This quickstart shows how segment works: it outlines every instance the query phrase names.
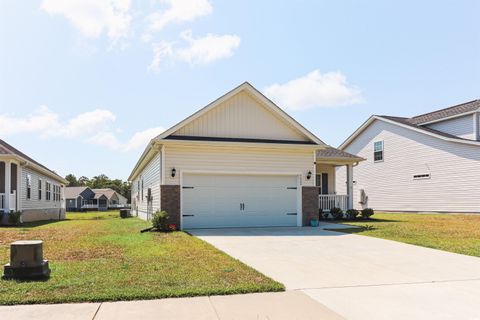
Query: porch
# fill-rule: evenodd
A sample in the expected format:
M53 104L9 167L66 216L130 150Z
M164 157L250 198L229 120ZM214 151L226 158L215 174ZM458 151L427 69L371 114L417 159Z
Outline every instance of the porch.
M353 174L354 166L364 159L333 148L328 148L316 151L315 174L315 185L318 189L319 210L322 212L327 212L334 208L339 208L343 211L353 208ZM337 181L338 176L342 176L345 181ZM345 170L345 174L337 175L341 170Z
M20 200L19 197L19 191L20 187L19 185L21 172L19 164L16 162L5 160L0 162L0 211L7 212L20 210L19 205Z

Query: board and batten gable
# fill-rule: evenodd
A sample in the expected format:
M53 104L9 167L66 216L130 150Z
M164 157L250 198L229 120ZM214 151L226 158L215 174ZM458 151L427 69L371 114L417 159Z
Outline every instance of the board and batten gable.
M426 127L457 136L461 138L475 140L474 120L474 116L477 116L476 112L475 114L471 114L455 118L433 123L425 125Z
M246 91L241 91L211 110L182 127L173 133L172 136L193 136L210 137L233 138L268 139L275 140L309 141L309 139L280 117L274 114L253 97Z
M158 151L138 175L132 182L132 186L131 201L132 205L136 203L138 210L138 215L146 220L148 206L147 199L148 189L151 188L152 202L152 213L160 209L160 196L161 174L161 153ZM143 188L143 195L142 192L142 186Z
M480 151L480 146L448 141L376 119L349 144L343 150L367 159L355 167L353 179L354 183L354 206L358 209L362 208L359 195L361 189L365 190L368 201L364 206L370 207L376 210L397 211L476 212L480 212ZM373 162L373 145L375 141L384 141L384 161ZM336 183L337 192L344 193L346 188L345 184L346 178L345 170L338 168ZM431 175L426 178L414 178L414 175L425 175Z

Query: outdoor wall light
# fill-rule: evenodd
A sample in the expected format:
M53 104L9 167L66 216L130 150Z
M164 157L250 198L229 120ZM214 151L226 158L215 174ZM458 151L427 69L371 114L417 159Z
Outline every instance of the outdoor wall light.
M174 167L171 172L171 177L174 178L176 174L176 170Z
M310 172L309 170L306 177L308 181L309 179L310 181L312 174L311 170Z

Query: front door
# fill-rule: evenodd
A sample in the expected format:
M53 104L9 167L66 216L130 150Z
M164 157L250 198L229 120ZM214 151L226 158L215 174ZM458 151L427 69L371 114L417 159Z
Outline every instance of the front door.
M322 173L316 175L316 186L319 187L319 194L328 194L329 190L328 189L328 173Z

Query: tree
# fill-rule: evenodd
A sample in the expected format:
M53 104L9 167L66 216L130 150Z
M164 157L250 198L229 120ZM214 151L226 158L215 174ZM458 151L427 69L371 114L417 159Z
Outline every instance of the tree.
M71 174L69 174L65 176L65 178L68 182L68 186L72 187L80 185L75 175Z
M88 185L90 181L87 177L83 176L81 176L78 180L79 186L88 186Z

